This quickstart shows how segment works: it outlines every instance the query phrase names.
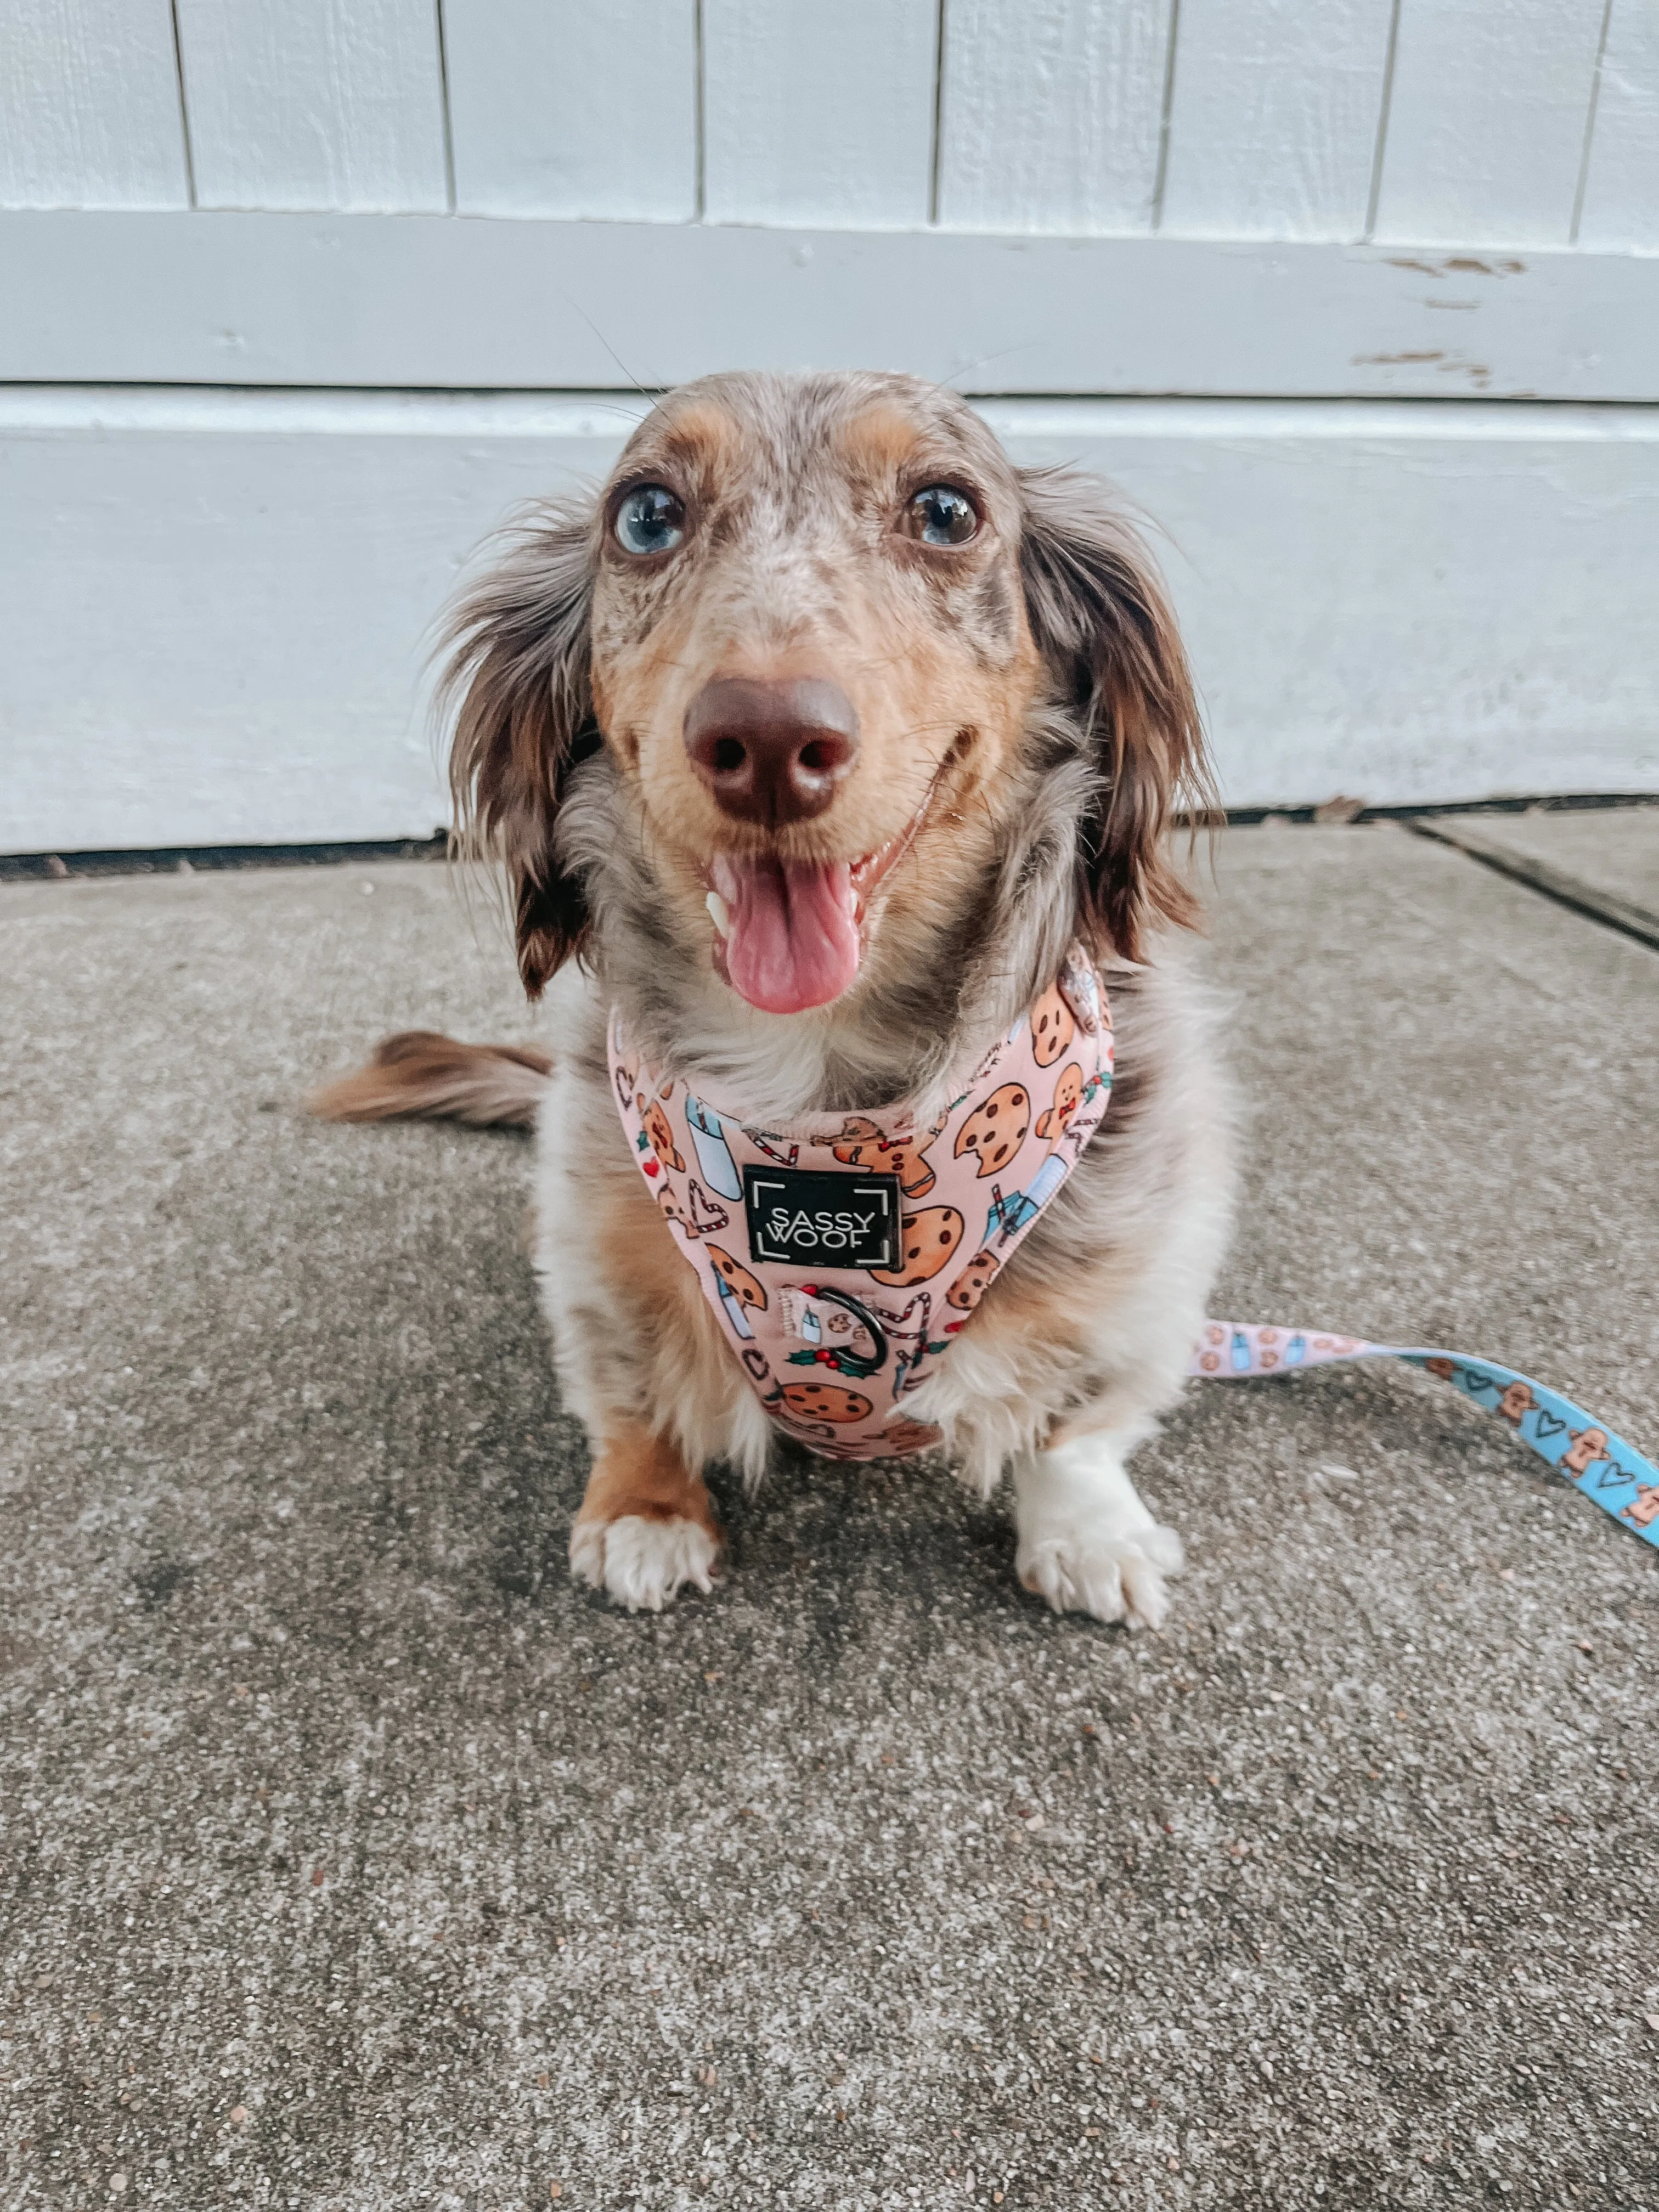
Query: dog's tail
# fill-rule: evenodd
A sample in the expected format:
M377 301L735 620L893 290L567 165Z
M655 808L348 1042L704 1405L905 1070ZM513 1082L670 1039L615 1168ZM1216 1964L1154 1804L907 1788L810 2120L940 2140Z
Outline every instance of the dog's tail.
M368 1121L401 1117L443 1118L477 1127L532 1125L553 1065L550 1057L530 1048L506 1044L468 1045L432 1030L410 1030L382 1039L368 1065L312 1092L304 1102L308 1113L332 1121Z

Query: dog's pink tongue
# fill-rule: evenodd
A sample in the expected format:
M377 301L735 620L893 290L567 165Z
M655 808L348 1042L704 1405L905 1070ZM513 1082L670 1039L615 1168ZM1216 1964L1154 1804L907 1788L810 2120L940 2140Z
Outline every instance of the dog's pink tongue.
M755 1007L771 1013L791 1013L828 1003L843 993L856 975L860 950L848 863L801 864L764 860L721 862L715 870L716 886L727 908L731 927L725 947L727 975L734 988Z

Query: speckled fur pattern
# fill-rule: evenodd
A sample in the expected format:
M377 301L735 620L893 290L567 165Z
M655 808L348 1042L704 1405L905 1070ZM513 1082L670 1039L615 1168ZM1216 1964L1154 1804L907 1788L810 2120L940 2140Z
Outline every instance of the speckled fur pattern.
M1017 471L962 402L902 378L714 379L671 397L635 435L599 501L535 526L457 616L455 781L463 811L508 869L527 983L554 975L556 1065L539 1114L536 1255L565 1399L595 1440L635 1429L672 1443L690 1478L712 1460L762 1476L775 1437L629 1154L610 1091L604 1023L612 1004L652 1064L760 1126L909 1102L926 1118L1049 981L1079 933L1100 957L1117 1028L1118 1085L1107 1117L1059 1198L992 1285L946 1362L910 1402L963 1480L984 1494L1013 1475L1023 1580L1051 1603L1133 1621L1161 1619L1179 1542L1152 1527L1122 1464L1178 1390L1230 1223L1230 1112L1206 996L1179 939L1194 907L1167 854L1171 808L1206 787L1201 738L1176 628L1146 555L1093 480ZM710 851L751 847L757 831L722 820L687 769L678 733L687 697L712 672L829 666L856 701L864 737L858 772L828 814L769 835L788 858L851 858L904 832L912 839L872 903L857 982L830 1005L791 1017L757 1012L717 972L698 864ZM674 471L696 523L688 558L653 575L618 561L605 534L618 490ZM937 477L971 483L985 519L975 559L929 565L892 543L895 501ZM663 1602L632 1538L623 1603Z

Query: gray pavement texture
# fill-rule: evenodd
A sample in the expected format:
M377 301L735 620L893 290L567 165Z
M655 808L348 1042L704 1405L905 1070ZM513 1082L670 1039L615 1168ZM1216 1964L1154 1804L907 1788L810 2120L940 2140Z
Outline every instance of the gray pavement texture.
M1597 888L1659 916L1659 804L1641 806L1560 810L1540 805L1524 813L1478 813L1453 817L1515 852L1576 875Z
M529 1036L501 945L470 929L441 868L411 864L0 888L3 1546L0 1546L0 2205L337 2208L1099 2206L1650 2206L1659 2202L1659 1561L1443 1386L1397 1370L1328 1370L1280 1384L1196 1386L1137 1470L1192 1553L1172 1626L1153 1637L1049 1616L1013 1584L1010 1527L934 1472L787 1463L757 1498L718 1482L735 1556L715 1595L632 1619L567 1583L562 1558L586 1454L554 1394L520 1234L528 1154L519 1139L432 1127L322 1127L295 1110L301 1090L395 1025ZM1239 830L1224 839L1212 958L1235 1000L1231 1048L1253 1108L1248 1201L1218 1310L1486 1351L1553 1382L1651 1450L1658 1437L1659 957L1452 853L1389 826Z

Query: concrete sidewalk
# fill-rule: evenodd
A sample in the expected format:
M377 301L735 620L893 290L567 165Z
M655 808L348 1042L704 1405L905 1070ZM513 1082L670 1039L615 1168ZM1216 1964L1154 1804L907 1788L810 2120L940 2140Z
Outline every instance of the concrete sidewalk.
M791 1462L756 1500L721 1485L734 1570L714 1597L635 1620L568 1586L562 1556L586 1456L553 1392L520 1236L527 1152L517 1139L427 1127L321 1127L297 1114L301 1091L395 1025L530 1036L502 947L471 932L441 869L416 864L0 887L3 1557L0 1557L1 2205L332 2208L895 2207L1643 2206L1659 2201L1659 1561L1442 1386L1395 1370L1325 1371L1280 1385L1198 1386L1138 1469L1194 1562L1159 1638L1049 1617L1013 1584L1010 1527L933 1475ZM1218 1310L1485 1351L1557 1384L1650 1452L1659 1444L1659 957L1440 847L1387 826L1236 831L1224 841L1214 962L1237 999L1232 1047L1254 1107L1248 1204Z
M1440 817L1443 827L1462 823L1519 854L1567 872L1595 889L1614 894L1659 918L1659 806L1644 805L1611 808L1558 809L1539 806L1521 813L1493 812Z

